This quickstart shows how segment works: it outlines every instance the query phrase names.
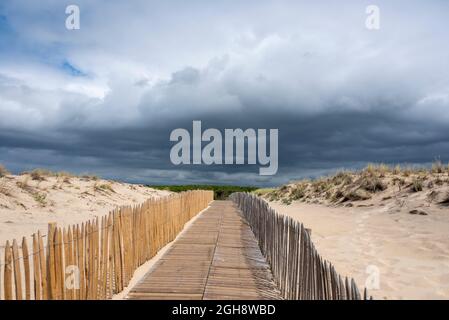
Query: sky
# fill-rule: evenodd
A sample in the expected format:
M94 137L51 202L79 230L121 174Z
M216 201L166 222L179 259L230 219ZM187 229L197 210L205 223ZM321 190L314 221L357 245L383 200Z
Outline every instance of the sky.
M306 177L314 177L345 169L360 168L371 162L398 164L426 165L437 159L449 162L449 2L442 0L301 1L229 0L225 1L71 0L1 0L0 5L0 162L15 173L38 167L82 173L94 173L103 177L147 184L176 184L199 183L271 186ZM170 160L170 132L177 128L192 129L192 120L201 120L204 128L279 129L279 169L275 176L259 176L258 165L174 165ZM80 7L80 30L66 29L66 7L73 4ZM379 30L369 30L365 24L368 5L377 5L380 11Z

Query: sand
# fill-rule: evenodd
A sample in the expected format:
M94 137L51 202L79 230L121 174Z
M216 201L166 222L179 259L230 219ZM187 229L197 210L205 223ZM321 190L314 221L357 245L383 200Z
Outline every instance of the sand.
M391 188L365 201L356 201L334 206L306 203L295 201L290 205L285 205L278 202L269 203L280 212L294 217L312 229L312 238L322 256L333 263L340 274L354 277L360 287L371 286L369 293L376 299L449 299L449 207L427 200L432 190L426 190L420 193L398 192ZM117 206L138 204L151 197L161 197L170 192L153 190L144 186L89 178L69 177L45 177L43 181L33 180L30 175L0 177L0 253L6 240L19 239L40 230L46 234L48 222L56 222L61 226L82 222L97 216L102 216ZM141 279L169 247L170 243L156 256L136 271L130 287ZM379 288L373 281L376 271L379 271ZM426 215L410 214L412 210L424 211ZM126 291L113 298L118 299L126 296Z
M374 287L368 291L376 299L449 299L449 207L427 204L424 209L422 200L415 203L413 199L406 199L407 203L399 208L394 202L383 204L376 199L363 202L355 202L353 207L336 206L332 207L320 204L310 204L297 202L287 205L275 201L269 204L281 213L294 217L312 229L312 238L320 254L335 265L337 272L354 278L360 287ZM423 209L428 215L410 214L410 209L416 207ZM377 289L375 274L379 272L379 286Z
M166 195L171 192L155 190L141 185L136 185L92 178L66 177L45 176L43 181L33 180L31 176L27 174L18 176L10 175L0 178L0 253L4 247L6 240L18 239L19 243L24 235L28 237L39 230L46 234L49 222L55 222L60 226L64 226L84 222L97 216L102 216L118 206L139 204L152 197L158 197Z

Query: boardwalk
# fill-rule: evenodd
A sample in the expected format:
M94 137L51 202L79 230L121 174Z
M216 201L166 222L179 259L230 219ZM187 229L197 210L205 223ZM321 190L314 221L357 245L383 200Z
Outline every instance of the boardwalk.
M214 201L209 208L201 214L146 275L128 294L128 299L258 299L280 299L280 295L274 283L270 269L260 251L256 240L249 227L241 216L239 211L231 201Z

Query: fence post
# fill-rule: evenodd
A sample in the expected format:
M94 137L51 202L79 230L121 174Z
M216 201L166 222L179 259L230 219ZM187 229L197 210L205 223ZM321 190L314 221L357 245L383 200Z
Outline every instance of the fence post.
M22 289L22 278L20 264L20 257L17 242L14 238L13 243L13 252L14 272L15 286L16 296L16 300L22 300L23 296Z
M33 261L34 283L34 299L37 300L41 300L41 281L40 274L41 276L40 270L39 251L38 236L35 232L32 237L33 239Z
M12 271L13 265L12 267L13 261L12 254L10 246L9 241L6 241L5 250L5 257L4 278L4 286L5 300L13 300L12 279Z
M320 257L311 239L312 230L304 227L302 223L293 222L291 218L279 214L275 211L263 200L254 195L246 193L234 193L230 197L242 212L257 239L262 253L269 264L275 281L282 296L288 299L353 299L360 300L361 296L354 279L346 278L344 282L333 266ZM365 290L364 297L368 296Z
M43 240L40 231L38 231L38 235L39 255L40 271L40 275L42 290L42 299L44 300L49 299L48 289L47 272L47 263L44 244L43 245ZM48 253L48 248L47 251Z
M11 245L7 240L5 250L5 265L1 271L4 275L3 288L5 300L18 299L52 300L59 299L87 299L110 298L112 294L120 292L129 282L135 270L146 261L154 256L158 250L174 239L187 221L206 207L213 197L213 191L189 191L157 199L149 199L141 205L120 208L111 212L106 216L88 221L81 224L58 228L56 223L48 223L47 246L45 247L40 231L32 235L32 259L28 246L27 239L23 237L21 249L15 239ZM79 287L67 288L66 283L66 266L78 266L79 276ZM22 259L23 263L24 276L21 269Z
M25 299L30 301L31 297L31 284L30 269L29 254L28 249L27 242L25 237L23 237L22 242L22 255L24 264L25 280Z
M54 240L56 227L56 223L48 223L47 244L47 271L48 275L47 278L49 282L48 286L49 290L48 298L51 300L54 300L56 295L56 286L55 263L55 255Z

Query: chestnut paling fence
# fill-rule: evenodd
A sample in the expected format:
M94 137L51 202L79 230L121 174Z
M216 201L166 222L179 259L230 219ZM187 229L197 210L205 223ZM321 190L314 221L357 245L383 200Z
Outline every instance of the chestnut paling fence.
M180 193L157 199L150 199L140 205L133 207L122 207L111 212L107 215L83 223L62 228L53 223L49 224L47 236L38 232L33 234L29 243L25 236L19 244L15 239L11 244L8 240L4 249L4 259L0 260L0 300L26 300L63 299L73 300L96 299L108 299L126 287L137 268L150 259L164 246L176 237L190 219L206 207L213 199L213 192L197 190Z
M287 216L279 214L262 199L249 193L234 193L230 197L242 211L254 234L259 243L260 249L270 266L277 285L283 297L287 299L313 300L317 299L342 300L358 300L363 299L354 280L343 277L338 274L332 264L325 260L318 254L312 241L309 233L301 223ZM367 300L367 293L365 288L363 298Z

